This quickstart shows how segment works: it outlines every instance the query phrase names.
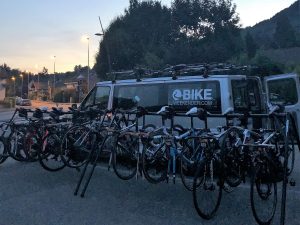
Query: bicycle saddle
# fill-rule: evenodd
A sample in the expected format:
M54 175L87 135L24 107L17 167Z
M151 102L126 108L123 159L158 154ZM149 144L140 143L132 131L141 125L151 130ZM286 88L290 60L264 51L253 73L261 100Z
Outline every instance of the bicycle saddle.
M201 108L194 107L190 109L186 114L187 115L195 115L201 120L206 120L208 113L205 109Z

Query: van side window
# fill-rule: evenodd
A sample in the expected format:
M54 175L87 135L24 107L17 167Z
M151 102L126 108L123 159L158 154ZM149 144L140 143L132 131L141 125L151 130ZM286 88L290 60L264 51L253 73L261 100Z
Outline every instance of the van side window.
M193 107L199 107L204 108L210 112L221 113L220 83L216 81L199 81L195 82L184 82L172 83L168 84L168 105L171 105L175 107L176 111L186 112Z
M107 109L108 105L109 98L110 92L110 87L97 87L97 90L95 96L95 104L101 109Z
M248 96L247 85L247 81L245 80L233 80L231 81L232 89L233 100L234 110L237 111L243 111L248 110Z
M249 79L247 80L248 86L247 85L248 93L248 99L250 104L250 108L252 112L260 113L262 111L261 102L261 93L259 87L259 81L256 79Z
M271 80L267 82L268 88L268 97L270 101L272 104L289 105L293 105L297 103L298 101L298 96L297 92L296 83L294 79L292 78L286 78L288 79L272 80Z
M149 85L140 84L136 85L125 85L115 86L114 93L113 108L117 108L125 110L129 110L134 108L138 106L141 106L147 109L148 111L153 112L158 111L161 107L165 105L162 91L163 91L163 84L153 84Z

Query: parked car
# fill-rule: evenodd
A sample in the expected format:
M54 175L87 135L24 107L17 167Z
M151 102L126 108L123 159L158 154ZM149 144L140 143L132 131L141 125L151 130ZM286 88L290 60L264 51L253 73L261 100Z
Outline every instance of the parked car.
M20 106L31 106L31 102L30 99L22 99L20 102Z
M20 105L20 103L22 100L22 98L20 97L16 97L16 103L14 104L19 105Z

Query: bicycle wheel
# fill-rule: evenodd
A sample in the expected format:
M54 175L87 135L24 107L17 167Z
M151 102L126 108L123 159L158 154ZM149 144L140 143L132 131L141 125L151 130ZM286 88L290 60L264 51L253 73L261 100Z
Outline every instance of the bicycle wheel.
M183 184L187 190L192 191L193 187L193 183L197 167L198 160L201 153L201 143L199 137L189 137L188 139L184 140L183 150L182 151L180 159L180 173L181 179Z
M35 130L30 130L26 131L24 138L23 150L26 156L25 161L28 162L34 162L38 161L38 155L41 149L42 138L39 136Z
M7 145L4 138L2 137L0 137L0 164L2 163L8 158Z
M18 127L16 130L15 128L12 134L8 139L7 144L7 149L9 156L13 158L14 160L22 162L25 161L27 161L28 156L26 151L25 150L25 140L26 130L23 128Z
M292 132L290 133L289 134L287 138L288 150L287 154L288 152L287 174L287 176L291 175L291 172L292 174L294 168L295 154L295 147L296 139L293 133ZM283 154L284 152L284 147L283 145L282 152Z
M208 160L204 160L200 162L194 179L193 186L193 200L194 206L198 214L204 219L208 220L214 217L220 205L222 196L222 191L224 182L221 173L222 169L220 163L216 160L212 159Z
M119 178L123 180L128 180L132 178L133 178L137 171L137 166L139 154L139 138L137 137L133 137L132 135L128 134L122 135L121 133L121 135L117 137L115 149L113 151L113 167L114 171Z
M82 166L86 161L89 153L91 151L92 143L92 136L90 132L89 134L90 129L84 126L72 126L66 133L62 139L60 149L61 158L68 167L74 168L78 168Z
M48 171L55 172L60 170L64 168L66 165L61 157L61 153L60 149L61 145L61 139L57 134L53 133L48 133L43 139L42 143L43 143L42 149L39 153L39 162L44 169Z
M243 167L244 166L240 164L243 159L244 151L243 152L241 148L246 148L246 146L242 147L241 146L244 137L243 132L244 131L234 128L230 128L224 136L221 145L222 152L223 156L223 160L225 172L225 180L227 184L231 187L237 187L242 181L242 175L243 171L241 171Z
M150 143L145 143L143 147L142 158L142 165L143 173L146 179L151 183L156 184L161 182L167 179L168 159L166 155L166 147L164 143L162 143L162 140L152 140L147 142L149 142Z
M260 174L265 172L262 172L263 168L264 167L260 166L257 168L253 169L253 171L251 181L251 188L250 192L251 206L252 212L258 224L262 225L266 225L270 224L274 216L276 210L277 198L277 186L276 182L267 181L261 178Z

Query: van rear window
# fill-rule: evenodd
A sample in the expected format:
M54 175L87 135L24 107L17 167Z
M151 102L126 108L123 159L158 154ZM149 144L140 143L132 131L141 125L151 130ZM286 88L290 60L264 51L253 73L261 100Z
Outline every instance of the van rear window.
M194 107L201 107L206 109L210 112L221 113L220 86L218 81L205 81L195 82L183 82L148 84L143 84L125 85L115 86L114 95L113 108L118 108L127 110L140 106L144 107L151 112L157 112L162 106L171 105L179 112L185 112Z

